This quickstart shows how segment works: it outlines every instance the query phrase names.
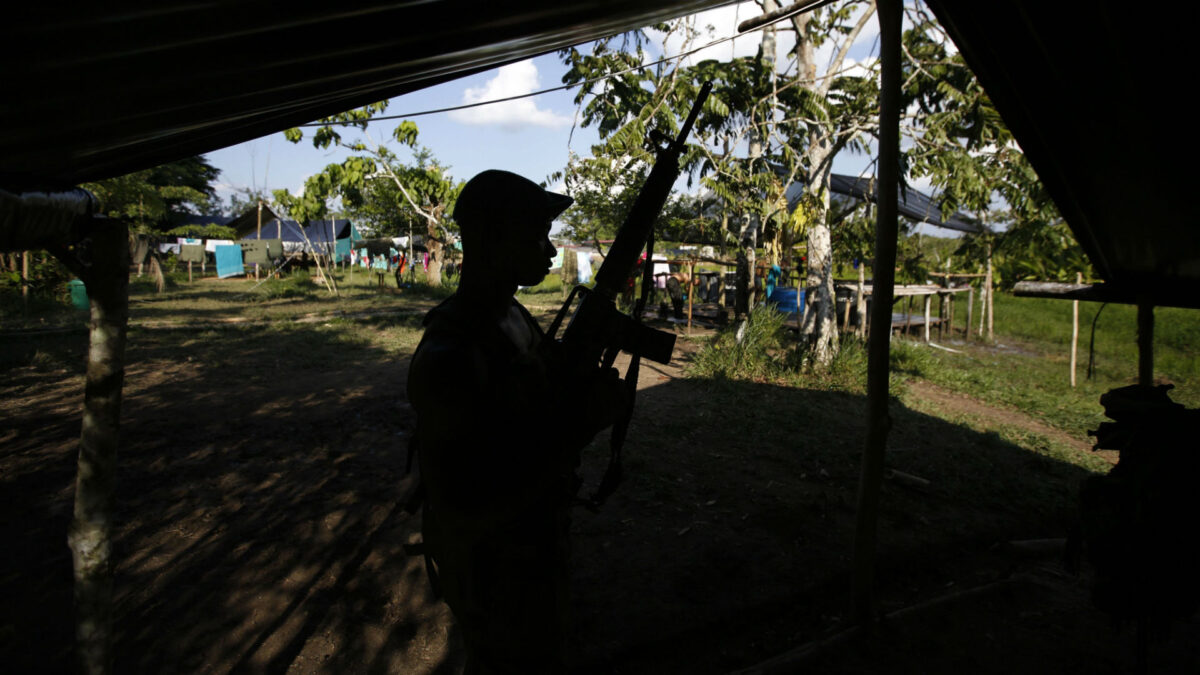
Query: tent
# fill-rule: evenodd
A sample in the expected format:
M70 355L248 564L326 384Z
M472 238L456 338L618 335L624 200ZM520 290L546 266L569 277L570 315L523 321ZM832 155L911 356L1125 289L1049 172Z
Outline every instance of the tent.
M277 219L262 224L261 239L282 239L285 252L292 253L309 250L309 243L321 253L332 254L334 248L339 240L356 241L362 238L351 221L347 219L338 219L315 221L304 227L295 220L285 219ZM260 238L256 232L242 236L243 241Z

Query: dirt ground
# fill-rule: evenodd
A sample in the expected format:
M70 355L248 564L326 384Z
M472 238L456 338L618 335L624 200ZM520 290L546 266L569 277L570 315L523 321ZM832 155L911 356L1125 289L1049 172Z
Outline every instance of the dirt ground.
M907 409L896 409L889 466L932 480L927 488L886 483L878 562L880 610L891 614L874 635L843 635L864 402L860 395L686 379L680 370L694 344L681 340L676 365L643 367L638 415L627 450L627 481L602 511L573 515L573 591L581 673L872 672L1129 672L1133 667L1133 631L1113 626L1087 602L1088 577L1066 575L1054 551L1028 553L1005 542L1065 537L1080 469L1030 454L989 434ZM116 507L116 670L131 673L454 673L462 668L461 642L450 613L430 593L422 563L403 551L419 530L419 518L404 511L406 446L413 419L403 393L408 361L365 350L298 363L268 331L219 332L181 359L176 339L145 330L131 334ZM62 672L71 670L71 565L66 543L82 388L81 364L84 337L5 338L5 347L57 356L0 373L0 487L3 491L0 657L7 673ZM1152 672L1200 672L1200 626L1177 625L1171 639L1152 648ZM785 437L771 430L783 410L826 432L812 439ZM987 407L925 384L916 390L941 406ZM735 423L728 400L739 401L756 434ZM596 452L584 470L593 485L604 453ZM1006 412L992 414L996 424L1031 423Z

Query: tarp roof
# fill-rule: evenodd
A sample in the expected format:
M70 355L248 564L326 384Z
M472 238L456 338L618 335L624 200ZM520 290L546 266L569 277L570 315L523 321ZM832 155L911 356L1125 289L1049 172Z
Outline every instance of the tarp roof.
M1198 65L1194 52L1197 10L1191 3L1159 12L1112 0L1078 3L1031 0L990 0L983 2L926 0L982 83L1098 272L1112 285L1129 291L1150 293L1164 302L1196 306L1200 295L1200 200L1195 199L1197 136L1187 122Z
M298 0L285 8L265 0L213 4L163 0L152 7L128 0L75 5L68 11L53 3L22 2L8 7L0 29L0 87L0 187L11 191L63 188L227 146L330 114L538 54L725 3L721 0L586 0L575 2L541 0L501 3L447 0L334 3ZM1194 7L1149 14L1113 0L1052 4L1033 0L926 0L979 77L1101 275L1116 286L1200 297L1200 203L1192 197L1197 139L1184 122L1194 75Z
M971 233L984 231L980 223L959 213L954 213L948 219L943 219L938 205L928 196L917 190L905 186L898 194L898 208L901 215L912 220L956 231ZM832 193L851 197L873 203L877 202L878 183L872 176L861 177L835 173L831 175L830 188ZM788 187L786 194L789 210L794 209L802 194L804 186L795 182Z
M265 226L272 221L278 219L278 215L273 212L266 204L262 204L261 215L257 204L249 207L241 214L231 218L228 225L233 228L239 237L246 238L246 235L257 235L259 224Z
M313 222L302 228L298 221L287 219L277 219L270 222L264 222L261 234L261 239L281 239L285 242L304 243L306 234L309 241L315 244L326 244L331 243L338 239L344 239L356 234L349 219L324 220ZM256 230L241 237L243 240L259 238Z
M0 163L0 188L12 191L60 189L232 145L336 113L483 70L718 5L729 0L611 0L484 2L469 0L371 0L352 2L246 0L218 3L163 0L149 4L127 0L72 4L20 1L7 5L0 27Z
M221 215L208 215L184 214L180 219L177 226L197 226L201 227L209 225L218 225L222 226L229 225L234 219L233 217Z

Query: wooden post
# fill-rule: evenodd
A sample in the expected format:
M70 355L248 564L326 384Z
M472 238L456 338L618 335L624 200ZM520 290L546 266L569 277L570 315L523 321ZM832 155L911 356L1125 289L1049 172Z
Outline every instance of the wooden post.
M1153 335L1154 327L1153 304L1148 296L1142 296L1138 298L1137 325L1138 365L1138 384L1144 386L1153 386Z
M940 291L936 294L938 301L938 317L939 321L938 326L938 338L940 342L943 338L945 302L945 297Z
M842 330L849 331L850 327L850 319L853 306L850 297L846 297L845 302L845 309L843 313L843 321ZM836 292L835 294L835 305L836 303Z
M953 330L954 314L957 296L957 293L949 293L948 298L949 302L946 320L946 330L948 335L953 339Z
M192 266L193 264L190 259L187 264L188 266L189 283L193 282L193 270Z
M993 277L992 248L990 240L987 246L987 269L985 281L987 288L987 339L989 343L994 343L994 333L993 329L994 317L994 292Z
M905 315L904 334L905 338L908 338L911 325L912 297L912 295L906 297L905 310Z
M924 315L923 338L925 343L930 343L930 338L931 305L932 298L932 294L926 294L924 297Z
M900 41L902 14L902 0L878 0L881 49L881 80L877 218L872 315L873 322L889 327L894 284L898 228L899 135ZM873 330L868 347L867 432L860 472L852 566L852 618L859 624L869 623L875 617L874 577L880 493L884 470L884 455L891 421L888 409L890 330Z
M982 340L984 335L984 331L986 316L987 296L991 293L991 288L987 281L986 274L984 281L981 287L980 298L979 322L977 332L977 336Z
M688 312L687 335L691 336L693 313L693 309L694 289L697 287L694 285L695 277L695 264L693 260L689 263L688 288L687 286L688 297Z
M124 370L124 357L128 312L128 227L120 221L102 221L104 225L93 234L91 250L92 264L87 269L68 261L71 256L59 256L69 266L75 266L88 291L91 315L88 358L73 517L68 538L74 561L77 650L82 671L86 673L106 673L110 671L112 658L112 552L111 541L113 494Z
M964 331L964 340L969 341L971 328L973 324L973 312L975 292L973 282L968 281L968 298L967 313Z
M30 275L29 271L30 263L30 252L27 250L22 252L22 297L24 308L28 310Z
M861 338L865 337L867 320L865 294L864 288L865 284L865 260L860 260L858 267L858 281L855 300L859 323L856 329L857 335Z
M262 212L263 204L260 198L257 203L257 223L256 238L261 241L262 221ZM259 278L259 264L255 263L255 276L256 282Z
M1073 308L1072 333L1070 351L1070 384L1072 388L1076 387L1076 376L1077 354L1079 327L1079 301L1076 300L1072 302ZM1082 274L1077 272L1077 284L1082 284Z

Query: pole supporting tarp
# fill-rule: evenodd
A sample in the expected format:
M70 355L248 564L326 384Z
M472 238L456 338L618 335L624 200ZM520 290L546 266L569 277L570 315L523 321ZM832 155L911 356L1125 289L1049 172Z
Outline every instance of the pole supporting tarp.
M852 616L857 623L867 623L875 617L874 586L876 545L880 495L884 469L884 453L891 420L888 412L890 339L891 303L877 301L871 304L871 322L875 329L870 332L868 345L867 434L861 466L852 567ZM874 294L877 299L893 297L898 228L899 140L899 94L900 62L901 0L880 0L877 4L880 29L881 61L880 153L874 276Z

